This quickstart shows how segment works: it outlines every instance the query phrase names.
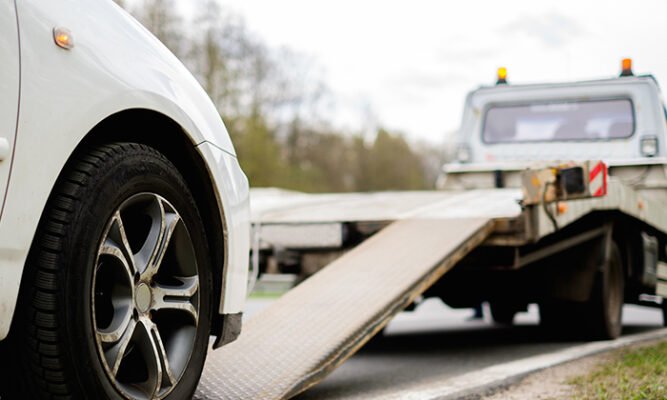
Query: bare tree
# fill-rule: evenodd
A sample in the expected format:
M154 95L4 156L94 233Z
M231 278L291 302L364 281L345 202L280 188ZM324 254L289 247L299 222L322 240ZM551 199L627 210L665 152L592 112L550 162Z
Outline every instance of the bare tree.
M319 101L326 89L314 68L303 56L287 49L274 49L267 46L265 42L248 30L244 19L238 15L224 11L215 0L206 0L195 22L195 40L189 57L192 67L201 83L215 102L223 116L240 116L261 115L273 123L286 124L305 109Z
M183 28L183 20L177 7L177 3L173 0L141 0L135 3L132 9L133 13L142 24L149 30L179 58L183 59L186 53L187 36Z

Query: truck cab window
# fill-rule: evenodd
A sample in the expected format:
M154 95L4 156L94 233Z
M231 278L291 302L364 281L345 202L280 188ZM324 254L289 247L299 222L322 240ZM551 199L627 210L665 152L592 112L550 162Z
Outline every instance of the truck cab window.
M634 131L634 115L632 103L629 99L617 99L615 100L565 101L516 105L495 105L488 108L485 116L482 136L485 143L544 142L574 140L605 140L631 137Z

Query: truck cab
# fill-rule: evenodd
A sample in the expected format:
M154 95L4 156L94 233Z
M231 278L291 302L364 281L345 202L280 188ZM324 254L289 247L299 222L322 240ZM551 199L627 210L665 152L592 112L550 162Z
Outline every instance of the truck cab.
M502 163L510 161L554 159L588 159L595 157L607 159L615 163L639 161L660 158L664 161L667 149L665 142L665 110L659 86L654 77L649 75L634 76L630 70L625 71L617 78L565 83L511 85L504 79L494 86L483 86L471 92L466 99L461 128L458 133L457 161L467 164L479 164Z
M439 189L463 189L506 186L519 187L519 180L506 180L509 171L517 171L542 161L603 159L610 168L610 172L631 177L649 167L667 165L667 122L664 104L658 83L652 75L634 76L627 64L620 77L616 78L566 83L511 85L503 78L494 86L483 86L469 93L466 98L461 127L456 136L455 161L444 165L438 184ZM495 178L489 179L489 173L493 173Z
M665 114L658 85L653 77L626 77L622 78L564 84L554 84L484 87L474 91L467 98L461 133L461 142L464 147L458 155L463 163L481 164L522 160L603 158L616 162L634 162L665 157Z

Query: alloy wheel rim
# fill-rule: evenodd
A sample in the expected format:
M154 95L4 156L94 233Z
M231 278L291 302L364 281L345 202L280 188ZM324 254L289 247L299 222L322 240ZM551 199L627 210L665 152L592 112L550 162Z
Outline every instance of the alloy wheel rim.
M91 304L94 336L99 356L108 378L123 396L130 399L161 399L171 393L182 377L193 353L199 317L199 277L194 245L183 220L175 208L165 198L153 193L143 193L132 196L122 203L108 222L98 248L93 277Z

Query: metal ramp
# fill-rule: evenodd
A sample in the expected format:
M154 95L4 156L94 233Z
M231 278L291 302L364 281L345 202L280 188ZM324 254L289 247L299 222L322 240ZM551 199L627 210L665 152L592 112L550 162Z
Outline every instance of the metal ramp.
M393 317L450 269L463 257L485 239L493 230L493 220L489 218L416 218L401 220L393 223L286 294L265 310L252 318L243 328L242 334L237 341L209 354L205 370L194 398L198 400L227 399L280 399L292 397L318 382L352 355Z

